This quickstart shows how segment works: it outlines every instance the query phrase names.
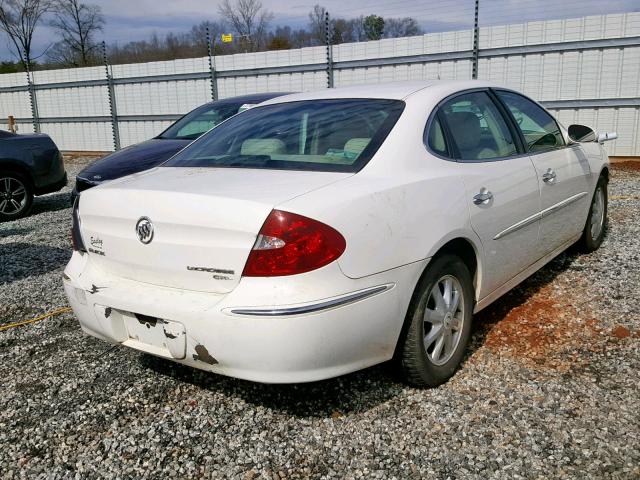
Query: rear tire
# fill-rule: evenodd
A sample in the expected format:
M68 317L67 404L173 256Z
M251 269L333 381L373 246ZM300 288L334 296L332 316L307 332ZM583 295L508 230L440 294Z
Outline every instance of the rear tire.
M598 181L595 189L586 223L581 238L578 243L581 251L585 253L590 253L598 249L603 242L607 226L608 219L607 214L608 195L606 178L602 175Z
M20 174L11 172L0 173L0 222L14 220L26 216L32 207L34 195L32 186L28 179Z
M399 346L398 352L401 373L409 384L420 387L435 387L445 382L453 375L463 359L470 336L472 313L474 302L474 290L471 275L467 267L459 257L453 255L445 254L434 259L423 275L417 286L410 304Z

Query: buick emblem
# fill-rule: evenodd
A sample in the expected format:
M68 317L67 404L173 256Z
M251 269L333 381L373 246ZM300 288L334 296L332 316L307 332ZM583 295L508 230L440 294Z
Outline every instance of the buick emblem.
M148 244L152 241L154 234L154 228L151 220L147 217L142 216L138 221L136 225L136 233L140 242L144 244Z

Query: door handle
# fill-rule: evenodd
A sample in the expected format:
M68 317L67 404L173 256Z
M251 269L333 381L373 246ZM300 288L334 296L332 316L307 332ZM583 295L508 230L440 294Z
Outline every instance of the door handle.
M483 187L480 192L473 197L473 201L475 205L486 205L493 199L493 195L490 191Z
M555 182L557 176L555 172L555 171L550 168L549 168L542 176L543 181L547 183L551 184Z

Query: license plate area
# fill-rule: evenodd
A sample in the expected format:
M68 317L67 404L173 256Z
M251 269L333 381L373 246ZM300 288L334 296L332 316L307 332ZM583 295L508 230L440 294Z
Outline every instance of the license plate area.
M184 359L186 354L186 334L184 325L178 322L163 319L146 315L127 312L121 312L128 338L123 343L124 345L153 354L158 356L175 359Z

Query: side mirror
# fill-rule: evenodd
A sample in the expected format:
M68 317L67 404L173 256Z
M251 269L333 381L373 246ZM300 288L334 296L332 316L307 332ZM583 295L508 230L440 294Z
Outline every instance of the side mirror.
M570 139L575 142L581 142L583 143L588 142L592 142L596 141L597 137L595 132L590 128L586 126L577 124L573 124L568 127L568 134Z
M618 139L618 136L616 132L606 132L604 133L599 133L597 136L597 142L602 144L606 141Z

